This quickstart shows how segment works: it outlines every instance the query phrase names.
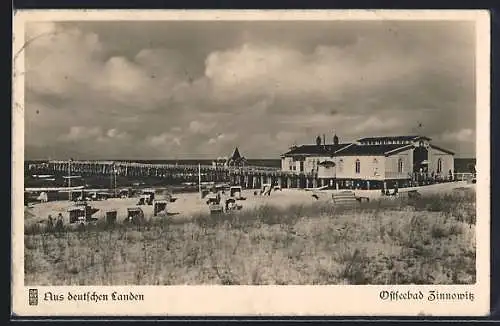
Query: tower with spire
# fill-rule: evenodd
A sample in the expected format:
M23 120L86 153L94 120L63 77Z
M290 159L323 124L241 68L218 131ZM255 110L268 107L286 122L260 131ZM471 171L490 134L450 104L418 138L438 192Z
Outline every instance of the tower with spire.
M245 165L246 163L246 158L241 155L237 146L234 150L232 155L228 158L227 165L229 166L236 167L240 167Z

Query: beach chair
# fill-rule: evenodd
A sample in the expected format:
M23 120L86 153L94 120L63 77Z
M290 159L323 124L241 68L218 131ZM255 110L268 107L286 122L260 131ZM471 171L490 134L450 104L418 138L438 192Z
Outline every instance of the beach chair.
M98 219L91 216L96 213L99 209L92 207L85 202L78 202L73 206L69 208L68 207L69 219L70 224L74 224L77 223L82 224L86 224L97 221Z
M85 211L84 207L71 207L68 209L69 217L69 222L70 224L79 223L84 223L85 221Z
M225 202L225 208L226 212L231 211L237 210L241 210L242 209L242 205L238 204L236 200L237 199L231 198L227 198Z
M144 213L142 209L138 207L133 207L135 208L128 208L127 211L127 217L125 221L128 222L138 225L143 223L145 220Z
M117 211L115 210L111 210L106 212L106 224L111 225L111 224L115 224L117 217Z
M230 197L232 197L236 199L237 200L245 200L246 198L241 195L242 193L242 187L238 186L232 186L234 187L230 187Z
M123 198L121 199L128 198L130 196L131 190L129 189L121 189L118 194L119 198Z
M220 203L219 201L209 201L209 205L208 203L209 209L211 214L219 214L223 213L223 207Z
M207 197L207 202L206 202L209 208L211 214L219 214L223 212L223 207L220 203L220 197L214 194L209 194Z
M160 213L165 213L167 208L167 200L156 200L154 201L153 216L157 216Z

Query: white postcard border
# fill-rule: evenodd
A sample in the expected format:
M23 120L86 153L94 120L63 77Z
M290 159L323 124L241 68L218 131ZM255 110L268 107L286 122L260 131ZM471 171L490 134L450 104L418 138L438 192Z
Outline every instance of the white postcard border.
M13 97L12 206L12 312L19 316L96 316L154 316L197 315L201 316L256 315L335 315L339 316L360 315L404 316L421 315L461 316L489 314L490 303L490 184L490 115L490 28L489 13L484 10L410 10L379 10L297 11L290 10L270 11L253 10L241 11L210 11L88 10L28 10L15 12L14 19L13 55L14 59ZM102 301L98 304L90 302L42 302L37 306L28 306L28 287L24 286L23 180L24 144L24 57L22 49L24 42L24 22L29 21L112 20L314 20L331 19L344 20L476 20L477 46L476 66L477 76L477 143L476 147L477 155L477 252L476 256L477 274L477 283L473 285L453 286L340 286L156 286L36 287L41 295L46 291L62 294L92 292L111 295L114 291L126 293L131 292L144 294L145 301L131 302ZM443 292L474 292L474 301L462 301L450 303L421 300L393 301L379 299L381 291L417 292L421 290L426 297L432 290Z

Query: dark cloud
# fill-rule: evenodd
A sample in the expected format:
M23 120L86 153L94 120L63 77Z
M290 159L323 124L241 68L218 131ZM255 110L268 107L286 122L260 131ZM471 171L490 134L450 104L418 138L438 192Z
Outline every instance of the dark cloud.
M475 30L472 22L359 21L275 22L84 22L33 24L28 26L28 38L46 31L54 32L54 36L39 39L26 49L26 158L60 157L103 158L209 158L228 155L236 145L249 157L277 157L293 143L312 142L316 135L326 133L328 138L335 132L347 141L364 136L390 134L426 133L442 145L465 155L475 155ZM418 122L424 125L417 129Z

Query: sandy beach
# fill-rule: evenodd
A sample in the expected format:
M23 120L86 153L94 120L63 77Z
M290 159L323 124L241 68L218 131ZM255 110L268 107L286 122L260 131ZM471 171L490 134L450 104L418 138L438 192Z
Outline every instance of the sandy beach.
M270 196L253 195L255 190L244 190L242 194L246 199L237 202L242 206L242 210L248 210L264 205L269 205L283 208L291 205L306 204L318 201L326 201L331 200L331 195L338 191L322 191L318 192L312 189L283 189L283 190L273 191ZM168 204L167 209L168 215L172 218L178 220L188 220L193 216L199 214L208 213L209 209L206 203L206 199L201 199L199 193L180 193L173 195L178 199L174 202ZM34 204L31 208L25 208L25 225L29 225L46 221L49 214L56 217L60 212L63 216L65 224L69 222L68 208L74 204L67 201L55 201L51 202ZM122 199L116 198L112 198L107 200L88 202L94 207L100 210L92 216L99 219L104 219L107 212L111 210L117 210L118 221L123 220L127 215L127 208L137 207L138 198L128 198ZM451 191L455 188L465 187L470 188L474 188L475 184L466 184L466 182L454 182L421 187L405 188L400 189L401 194L409 190L416 190L423 194L431 194ZM373 200L381 197L380 190L354 190L356 196L367 197ZM153 206L143 205L141 207L147 219L153 216ZM319 199L312 198L314 193L318 194Z

